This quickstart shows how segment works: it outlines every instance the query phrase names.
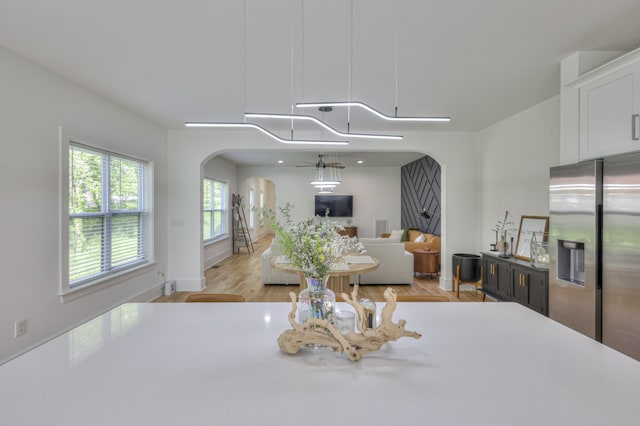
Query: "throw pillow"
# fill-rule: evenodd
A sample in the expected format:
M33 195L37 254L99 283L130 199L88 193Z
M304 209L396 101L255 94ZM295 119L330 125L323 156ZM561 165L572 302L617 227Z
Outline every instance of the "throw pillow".
M401 242L402 234L403 234L403 230L392 230L389 237L390 242Z
M425 236L424 234L420 234L414 241L415 242L425 242L426 238L425 240Z

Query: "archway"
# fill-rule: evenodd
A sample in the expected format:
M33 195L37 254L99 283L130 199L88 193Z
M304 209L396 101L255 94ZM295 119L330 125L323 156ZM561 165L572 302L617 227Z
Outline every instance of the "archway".
M205 287L202 250L202 232L201 187L203 163L225 152L249 150L271 150L285 152L292 148L248 134L244 131L233 131L212 130L208 131L174 131L169 133L167 186L168 190L168 278L176 280L180 291L198 291ZM437 160L441 166L442 180L441 216L442 256L442 272L440 286L446 289L450 287L450 257L453 251L476 251L476 220L469 220L469 212L476 212L476 187L468 184L475 181L477 162L475 156L473 134L462 132L416 132L407 134L401 147L395 146L393 151L421 152ZM393 150L381 148L379 144L362 141L357 148L361 151L388 152ZM379 193L379 203L387 203L387 194ZM316 151L305 147L302 151Z

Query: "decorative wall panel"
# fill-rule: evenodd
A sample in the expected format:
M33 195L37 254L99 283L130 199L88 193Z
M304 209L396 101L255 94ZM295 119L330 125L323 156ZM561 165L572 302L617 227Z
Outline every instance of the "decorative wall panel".
M401 167L401 227L406 228L415 228L431 234L440 235L441 170L439 163L428 156L427 156ZM426 218L420 214L424 209L430 217Z

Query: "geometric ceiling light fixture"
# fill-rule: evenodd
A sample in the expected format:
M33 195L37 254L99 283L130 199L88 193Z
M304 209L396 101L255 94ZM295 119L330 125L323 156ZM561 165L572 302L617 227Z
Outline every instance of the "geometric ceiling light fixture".
M297 103L296 107L304 108L311 107L317 108L322 107L358 107L364 109L380 118L388 121L403 122L447 122L451 121L451 117L439 116L411 117L409 116L397 116L397 106L395 107L396 115L392 116L386 115L379 111L362 102L352 101L353 102L341 101L335 101L331 102L315 102Z
M260 126L256 124L252 123L217 122L185 122L186 127L217 128L253 128L265 134L275 140L282 143L287 144L312 145L348 145L347 141L310 140L284 139Z
M345 133L335 129L322 121L312 116L306 115L273 114L269 113L245 113L245 118L279 119L286 120L291 120L310 121L322 127L328 131L338 136L348 138L384 139L389 140L402 140L404 136L394 135L362 134L354 133Z
M349 116L351 107L361 108L384 120L394 122L448 122L452 119L447 116L426 116L422 117L410 116L398 116L398 82L399 78L398 53L398 40L399 16L398 1L396 0L395 6L396 8L396 23L395 46L395 116L387 115L372 107L363 102L356 101L352 101L350 90L351 83L349 81L349 95L347 101L319 102L306 102L296 103L296 107L303 108L318 108L341 107L345 107L349 108ZM353 20L353 4L351 0L351 20ZM351 64L349 64L349 71L351 74ZM353 37L351 33L351 46ZM350 61L352 60L350 52ZM353 22L350 26L353 27ZM352 46L349 48L352 50Z

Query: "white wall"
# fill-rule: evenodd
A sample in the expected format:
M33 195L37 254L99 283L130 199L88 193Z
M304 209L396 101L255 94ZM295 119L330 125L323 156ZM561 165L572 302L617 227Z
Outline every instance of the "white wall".
M521 215L534 215L547 216L549 203L548 196L549 168L560 163L560 98L556 96L478 132L477 137L477 153L480 166L478 178L478 193L481 199L477 223L477 231L478 247L480 251L488 251L491 243L495 243L495 234L493 230L497 221L503 219L505 210L511 212L516 230L513 234L515 244Z
M342 183L336 187L334 195L353 195L353 219L352 226L358 226L358 235L362 237L374 237L376 218L389 218L391 228L400 229L400 167L349 167L341 171ZM316 191L309 182L314 179L315 168L280 167L239 167L239 174L240 180L253 176L262 176L266 177L275 183L276 193L276 207L282 207L289 201L295 206L292 212L292 218L297 221L314 215L314 198ZM346 218L337 218L336 220L346 225Z
M151 123L0 47L0 139L3 153L0 157L0 198L2 202L2 219L0 223L2 239L0 317L0 362L125 301L136 300L149 300L159 294L162 278L157 272L165 266L167 258L166 229L166 132ZM155 254L158 264L135 276L91 294L63 303L58 296L60 269L59 259L60 193L59 127L81 141L105 149L154 162ZM28 319L28 334L14 339L14 321Z
M0 158L0 195L3 209L2 232L5 249L2 256L2 297L0 301L0 360L6 359L122 302L148 300L159 294L162 280L158 272L164 270L170 279L176 279L181 290L197 290L203 287L204 251L201 241L200 189L204 163L211 157L228 150L264 149L285 150L300 148L280 144L252 131L191 130L165 131L152 123L0 47L0 137L4 154ZM440 163L442 168L442 288L450 286L450 257L454 252L486 250L494 238L491 229L507 208L517 220L523 214L548 214L547 183L548 167L559 163L559 99L555 97L477 133L421 131L405 132L405 141L389 147L374 141L355 142L347 149L377 151L413 151L429 155ZM66 133L101 148L154 162L155 252L157 265L97 292L63 303L58 296L60 207L58 129L60 125ZM347 174L342 192L355 194L355 223L362 235L369 234L373 223L360 211L393 208L395 194L369 187L370 179L363 175ZM13 338L14 321L27 318L29 333L19 338ZM363 190L379 193L382 201L366 198L363 206L357 194ZM378 170L392 182L397 178L390 171ZM383 211L395 228L394 218L392 210ZM277 198L286 200L289 194L282 192ZM316 153L317 148L301 148ZM389 190L384 181L380 187Z
M200 164L212 155L217 155L230 150L270 149L281 150L299 149L317 153L317 148L298 148L276 142L255 131L243 129L228 130L216 129L187 129L168 131L168 154L171 159L168 170L169 206L169 278L177 280L179 290L200 290L204 285L200 220L200 195L198 190L200 186ZM476 250L476 222L469 219L469 215L475 215L478 209L478 200L476 192L477 165L474 132L404 132L405 140L391 146L375 141L365 141L353 142L349 149L361 151L402 151L419 152L429 155L442 165L442 253L442 269L441 286L449 289L451 275L449 269L451 254L458 251ZM389 195L381 193L381 198L386 200ZM373 226L363 223L363 227ZM243 172L240 181L245 176Z
M238 193L237 167L220 157L214 157L205 163L203 167L203 177L214 179L228 183L228 206L231 207L231 195ZM205 245L203 249L204 263L204 268L207 269L221 261L232 254L232 217L229 213L227 226L228 232L228 237L224 239Z

